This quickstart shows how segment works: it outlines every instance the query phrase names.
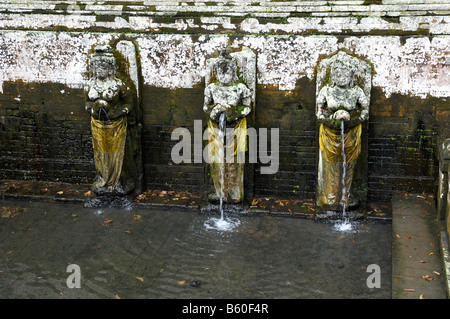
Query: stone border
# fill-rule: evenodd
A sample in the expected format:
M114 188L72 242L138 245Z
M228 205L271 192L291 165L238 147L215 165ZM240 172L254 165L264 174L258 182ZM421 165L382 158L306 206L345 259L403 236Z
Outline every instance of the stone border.
M442 254L442 258L444 271L446 273L442 274L446 277L446 279L447 298L450 298L450 251L449 240L448 235L446 230L445 221L441 221L439 222L440 232L440 249Z
M0 29L9 30L89 31L123 32L182 33L207 34L220 32L222 34L283 34L288 35L303 34L342 34L346 35L359 34L418 35L450 35L450 0L438 1L383 1L342 0L328 1L292 1L288 2L268 1L193 1L189 2L167 1L117 1L101 4L96 1L18 1L6 0L0 3Z

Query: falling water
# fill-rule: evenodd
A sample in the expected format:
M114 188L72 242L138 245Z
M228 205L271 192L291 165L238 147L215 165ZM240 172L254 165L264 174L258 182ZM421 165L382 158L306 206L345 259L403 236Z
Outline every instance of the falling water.
M226 124L226 117L225 113L221 113L219 119L219 127L218 138L220 147L217 151L218 156L220 189L219 200L220 219L216 218L212 218L208 219L205 223L205 228L222 231L230 231L240 224L239 220L234 218L224 217L224 210L223 206L224 194L224 178L225 174L224 170L225 156L225 146Z
M343 220L335 226L340 231L348 231L352 229L352 226L346 214L347 199L346 176L347 172L346 171L347 166L346 163L345 144L344 125L344 121L342 118L341 123L341 140L342 148L341 150L343 159L342 166L342 178L341 182L342 186L342 199L341 199L343 206Z
M221 113L219 119L219 130L218 134L219 142L221 146L218 151L219 157L219 164L220 162L219 168L220 174L219 172L220 184L220 206L221 220L224 220L223 211L224 186L224 172L225 154L224 149L225 151L225 142L226 122L226 118L225 113Z

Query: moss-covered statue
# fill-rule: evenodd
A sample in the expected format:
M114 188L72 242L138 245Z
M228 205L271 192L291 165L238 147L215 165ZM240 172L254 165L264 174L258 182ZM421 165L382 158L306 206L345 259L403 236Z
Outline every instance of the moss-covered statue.
M255 54L247 47L238 52L231 54L224 49L218 58L210 59L204 95L204 104L203 109L208 118L209 148L209 154L210 172L214 187L209 188L207 196L210 203L217 203L221 197L224 203L242 203L244 199L244 180L245 158L247 135L247 116L251 113L254 106L255 71ZM227 128L222 141L219 137L222 125ZM218 153L223 150L223 157Z
M91 116L91 128L96 177L92 189L91 195L86 202L85 206L89 207L110 206L121 206L125 203L129 203L127 195L135 195L141 191L140 164L140 139L139 108L136 87L132 81L127 81L128 76L121 74L122 79L118 77L117 69L116 56L121 56L117 50L113 50L109 45L95 47L94 51L90 56L89 64L91 76L85 88L85 107Z
M319 133L319 144L320 150L319 154L317 194L317 205L325 210L336 211L342 211L355 209L360 205L361 199L358 195L353 184L356 168L361 152L361 145L362 123L368 119L369 115L371 80L371 68L367 63L349 55L344 52L340 52L331 58L323 60L318 69L318 83L316 103L317 117L320 124Z

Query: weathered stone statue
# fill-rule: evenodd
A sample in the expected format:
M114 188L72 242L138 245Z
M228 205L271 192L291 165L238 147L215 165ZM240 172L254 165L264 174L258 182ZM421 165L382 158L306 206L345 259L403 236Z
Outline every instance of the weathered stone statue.
M219 57L210 60L204 95L204 103L203 110L208 115L209 154L210 172L214 187L209 189L208 200L212 203L216 203L222 198L225 203L241 203L244 198L244 177L246 142L247 118L254 106L255 70L255 54L250 50L245 48L241 51L230 55L226 50L222 51ZM223 143L219 137L222 125L227 127ZM223 159L219 156L220 149L224 150ZM238 74L238 65L241 72Z
M117 69L116 59L110 46L96 46L94 53L90 56L89 65L92 75L85 88L85 107L91 116L91 126L94 158L96 174L91 196L86 203L86 207L94 207L110 205L122 205L127 195L136 193L140 191L140 177L137 155L140 149L139 116L135 85L130 81L128 86L124 80L118 78L116 73Z
M319 134L319 142L320 150L319 154L317 196L317 205L325 210L338 211L352 210L359 206L360 200L352 187L356 167L361 151L361 144L362 123L368 119L369 115L371 80L371 68L367 63L349 55L344 52L340 52L330 58L322 61L318 69L318 85L316 104L317 118L320 123Z

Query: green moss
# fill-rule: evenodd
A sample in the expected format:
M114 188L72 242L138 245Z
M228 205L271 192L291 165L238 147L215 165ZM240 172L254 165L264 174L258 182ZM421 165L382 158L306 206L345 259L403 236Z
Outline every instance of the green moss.
M382 3L383 5L382 0L365 0L363 3L363 5L371 5L373 4L378 5L382 5Z

